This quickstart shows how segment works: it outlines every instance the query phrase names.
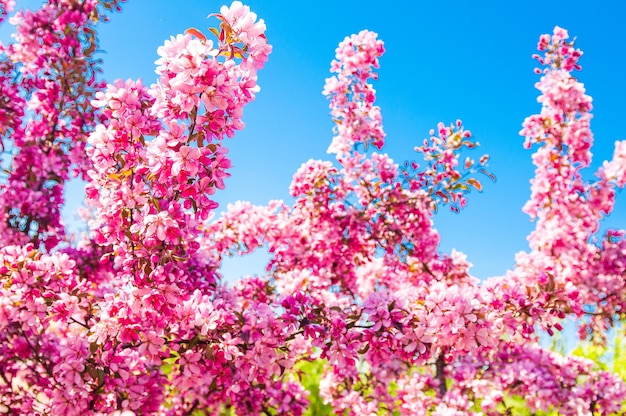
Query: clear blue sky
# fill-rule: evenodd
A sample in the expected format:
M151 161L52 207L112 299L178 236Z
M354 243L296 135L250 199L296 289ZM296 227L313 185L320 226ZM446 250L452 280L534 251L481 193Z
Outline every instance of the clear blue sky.
M321 92L336 45L346 36L366 28L378 32L388 50L381 60L380 79L375 83L389 145L384 149L399 163L414 157L413 149L439 121L449 123L460 118L482 144L478 154L491 154L490 170L497 175L497 183L485 183L485 192L471 194L468 208L457 215L445 212L437 215L435 225L442 235L442 251L454 248L466 253L476 276L482 278L502 274L513 265L515 252L527 249L526 237L533 226L521 209L529 195L529 181L534 173L529 152L522 148L523 138L517 134L525 117L540 110L536 97L533 53L540 34L551 32L556 24L569 30L584 53L579 77L594 100L594 168L612 155L614 140L626 139L626 126L621 121L626 113L626 78L623 74L626 66L626 27L623 23L626 5L620 2L480 1L336 1L324 0L296 2L255 0L246 2L267 23L267 35L274 49L266 68L258 74L262 91L243 114L247 127L229 143L234 167L225 191L217 196L221 206L241 199L264 205L270 199L289 199L288 188L293 172L309 158L329 159L326 150L332 136L328 105ZM132 0L100 30L104 75L109 82L117 78L142 78L147 85L155 81L156 49L164 40L192 26L205 31L215 21L205 19L209 13L219 11L220 2L204 0ZM226 273L234 275L262 270L262 255L227 264ZM623 192L618 195L617 210L605 224L620 228L626 228L626 198ZM67 194L70 209L80 204L81 197L76 186Z

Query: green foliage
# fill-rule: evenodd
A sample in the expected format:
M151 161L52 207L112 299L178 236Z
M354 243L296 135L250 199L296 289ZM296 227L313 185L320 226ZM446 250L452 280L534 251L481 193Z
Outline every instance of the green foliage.
M618 375L626 382L626 354L624 338L626 335L626 329L622 328L615 333L614 337L610 340L606 346L596 344L589 342L581 342L573 351L573 355L583 357L592 360L597 366L600 369L613 372Z
M533 415L533 413L527 406L523 398L516 396L508 396L508 395L503 398L502 402L498 406L497 411L504 415L529 416Z
M309 406L307 410L304 414L306 416L328 415L333 414L333 410L331 406L323 403L323 401L319 393L319 386L324 370L327 361L319 359L314 361L301 361L296 364L295 369L301 377L301 382L305 389L309 391Z
M614 349L613 372L617 373L626 383L626 352L624 342L624 336L626 336L626 331L620 336L616 336L614 342Z
M577 347L573 350L572 354L581 357L586 358L594 362L598 369L615 373L626 382L626 352L624 339L626 336L626 328L621 328L615 331L614 337L610 340L606 346L597 344L590 342L580 342ZM623 402L620 415L626 414L626 402Z

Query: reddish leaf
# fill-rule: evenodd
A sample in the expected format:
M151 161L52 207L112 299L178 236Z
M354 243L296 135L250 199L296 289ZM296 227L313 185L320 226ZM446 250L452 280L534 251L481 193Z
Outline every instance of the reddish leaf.
M482 191L482 184L477 179L473 178L469 178L467 181L468 185L469 184L479 191Z
M215 35L217 39L218 37L219 39L220 34L218 29L213 27L209 28L209 31Z
M185 30L185 34L188 34L194 36L199 39L203 42L206 42L207 40L206 36L199 30L195 28L187 28L189 29Z

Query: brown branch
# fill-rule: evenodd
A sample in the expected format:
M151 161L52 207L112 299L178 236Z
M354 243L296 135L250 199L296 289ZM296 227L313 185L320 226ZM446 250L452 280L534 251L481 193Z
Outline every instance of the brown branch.
M444 352L442 351L438 357L435 363L436 371L436 378L439 382L439 397L443 397L447 392L447 388L445 374L445 368L446 364L444 358Z

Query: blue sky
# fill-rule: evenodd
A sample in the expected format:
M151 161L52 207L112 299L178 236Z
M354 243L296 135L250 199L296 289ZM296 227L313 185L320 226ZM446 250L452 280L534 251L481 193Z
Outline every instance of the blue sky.
M579 77L594 100L594 168L612 155L615 140L626 139L626 126L621 121L626 113L626 77L622 76L626 62L626 27L623 23L626 5L619 2L480 1L404 1L387 3L363 0L337 1L323 0L298 2L251 0L246 3L267 23L267 35L274 50L266 67L259 73L260 93L243 115L248 127L228 143L234 167L226 189L216 197L222 206L240 199L263 205L271 199L289 199L288 187L295 170L309 158L329 159L326 150L332 136L332 122L328 114L328 103L321 93L336 46L346 36L366 28L377 32L388 50L382 58L377 88L388 144L384 150L399 163L417 156L412 150L440 120L448 124L460 117L482 145L476 155L491 154L490 169L499 178L495 184L485 179L485 192L471 194L468 208L458 214L443 212L435 217L435 226L442 235L442 251L454 248L467 254L477 278L500 275L513 265L515 252L527 249L526 237L533 226L521 209L529 195L529 181L534 173L529 151L524 150L519 132L523 118L538 111L534 54L539 34L551 32L555 24L568 29L584 53ZM205 31L216 22L205 17L219 10L220 2L204 0L132 0L100 30L104 77L111 82L117 78L142 78L147 85L155 82L154 65L156 50L164 40L192 26ZM263 255L227 262L225 271L230 277L262 270ZM626 227L626 197L620 192L616 210L604 225L620 228ZM73 186L68 193L68 213L81 203L80 185ZM5 40L8 28L6 24L0 33Z

